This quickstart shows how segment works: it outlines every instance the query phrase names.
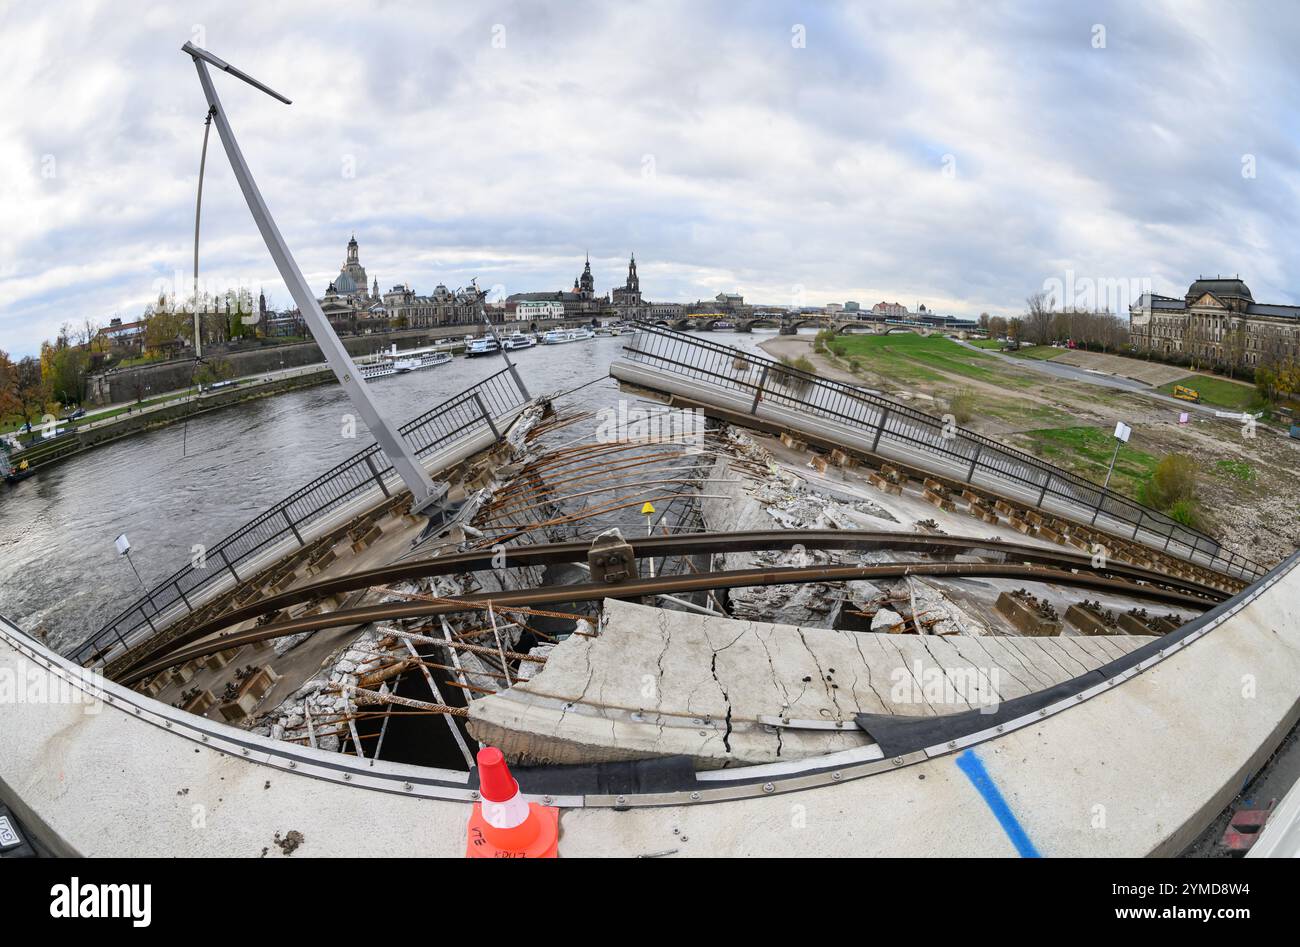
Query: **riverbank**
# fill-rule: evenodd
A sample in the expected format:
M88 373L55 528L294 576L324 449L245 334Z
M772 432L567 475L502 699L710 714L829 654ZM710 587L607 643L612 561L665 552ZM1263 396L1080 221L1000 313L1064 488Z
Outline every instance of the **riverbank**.
M1247 431L1240 422L1215 418L1211 407L1174 402L1155 389L1076 369L1072 378L1042 375L1038 363L997 355L935 337L893 335L881 337L854 336L854 353L837 356L814 352L810 336L776 337L758 345L772 358L809 358L822 376L874 389L935 415L953 414L960 425L1043 458L1100 484L1106 477L1114 442L1111 438L1116 422L1122 421L1134 429L1131 439L1121 450L1110 486L1134 498L1162 458L1178 452L1195 460L1197 508L1205 528L1219 536L1228 548L1271 565L1300 547L1300 494L1297 490L1300 443L1260 425Z
M12 467L26 461L26 470L32 471L112 441L186 420L194 416L250 400L269 397L333 381L333 373L323 361L305 366L288 368L228 380L205 391L193 387L183 388L139 402L131 401L94 410L79 419L59 423L57 437L43 438L38 429L26 438L25 450L11 452L7 459ZM458 340L444 340L433 348L453 354L463 354L464 342ZM397 351L428 351L424 347ZM191 374L195 363L189 362Z
M45 628L54 647L80 640L142 593L130 566L114 549L115 536L126 532L131 542L131 562L150 587L192 559L196 546L208 548L373 441L365 425L348 419L357 413L339 384L328 382L242 402L116 440L53 465L14 485L0 485L0 612L31 630ZM587 381L598 380L565 399L578 411L616 410L621 396L606 376L610 359L626 344L626 338L604 337L561 347L541 346L510 353L532 394L565 391ZM376 403L395 424L403 424L504 368L500 357L453 360L437 368L387 377L370 383Z
M38 441L28 448L11 454L10 463L16 467L26 461L26 470L35 472L96 447L244 402L266 398L334 380L332 372L323 364L319 370L294 373L283 377L251 382L162 402L134 411L129 407L104 420L94 420L53 438Z

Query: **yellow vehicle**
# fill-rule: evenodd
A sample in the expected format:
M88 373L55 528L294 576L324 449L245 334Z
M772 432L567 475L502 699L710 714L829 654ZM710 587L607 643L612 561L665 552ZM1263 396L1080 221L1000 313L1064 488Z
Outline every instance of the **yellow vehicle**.
M1198 390L1180 385L1175 385L1172 392L1172 397L1184 400L1199 403L1201 400Z

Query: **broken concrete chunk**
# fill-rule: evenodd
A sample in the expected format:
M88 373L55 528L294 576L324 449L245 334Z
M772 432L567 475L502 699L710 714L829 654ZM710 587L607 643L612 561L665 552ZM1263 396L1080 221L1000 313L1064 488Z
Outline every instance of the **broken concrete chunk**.
M871 628L872 632L884 632L895 633L902 630L904 620L901 615L887 608L881 608L872 619Z

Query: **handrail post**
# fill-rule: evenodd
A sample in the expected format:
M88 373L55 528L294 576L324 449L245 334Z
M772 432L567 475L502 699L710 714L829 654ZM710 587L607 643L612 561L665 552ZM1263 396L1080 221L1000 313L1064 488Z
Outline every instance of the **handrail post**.
M306 545L295 524L288 514L287 508L281 507L281 514L302 547Z
M765 364L761 373L751 408L750 414L755 415L761 397L763 393L770 368L770 364Z
M242 581L226 554L224 548L217 551L222 560L238 584L241 580Z
M192 614L194 610L192 605L185 595L183 590L180 586L178 581L174 581L173 585L190 613Z
M887 405L881 409L879 421L874 439L873 440L871 449L872 453L876 453L881 438L890 413L890 407Z
M474 391L473 398L479 409L482 419L486 421L496 440L500 441L501 435L494 422L487 410L478 391Z
M372 454L366 454L364 459L371 473L373 478L378 484L386 497L390 497L391 494L374 464Z

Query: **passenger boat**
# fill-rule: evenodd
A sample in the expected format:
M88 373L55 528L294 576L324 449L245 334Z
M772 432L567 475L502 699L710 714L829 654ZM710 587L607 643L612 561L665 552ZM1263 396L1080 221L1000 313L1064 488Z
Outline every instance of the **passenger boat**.
M402 373L429 368L448 363L452 360L452 356L445 352L434 352L430 353L421 353L393 361L396 372Z
M533 347L537 344L535 337L517 332L505 339L502 343L503 347L507 350L515 350Z
M359 363L358 370L364 380L373 380L433 367L452 361L451 353L445 352L417 351L398 357L395 351L374 356L371 361Z
M385 359L374 363L358 365L358 369L363 379L368 380L396 375L398 372L393 362Z
M471 358L495 354L501 350L501 346L494 337L485 336L472 339L467 344L465 353L467 357Z
M570 342L588 340L594 337L594 333L589 328L578 328L576 329L562 329L548 331L542 338L542 344L562 344Z

